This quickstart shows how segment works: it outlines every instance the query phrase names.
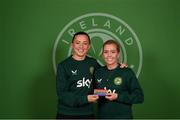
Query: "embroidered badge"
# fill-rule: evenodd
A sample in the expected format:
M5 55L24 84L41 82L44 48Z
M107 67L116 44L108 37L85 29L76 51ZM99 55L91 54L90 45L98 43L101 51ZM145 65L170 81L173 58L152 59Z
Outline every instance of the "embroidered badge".
M95 73L94 72L94 67L92 65L89 69L91 74Z
M114 84L117 85L121 85L122 81L122 78L120 77L116 77L114 80Z

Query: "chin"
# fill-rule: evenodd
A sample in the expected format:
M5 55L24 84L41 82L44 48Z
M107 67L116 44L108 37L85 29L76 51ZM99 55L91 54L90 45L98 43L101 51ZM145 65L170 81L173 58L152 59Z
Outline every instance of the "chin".
M118 62L112 61L108 61L110 62L106 62L106 65L113 65L117 63Z
M78 54L79 58L80 57L86 56L86 54Z
M107 65L113 65L115 63L110 62L106 62Z

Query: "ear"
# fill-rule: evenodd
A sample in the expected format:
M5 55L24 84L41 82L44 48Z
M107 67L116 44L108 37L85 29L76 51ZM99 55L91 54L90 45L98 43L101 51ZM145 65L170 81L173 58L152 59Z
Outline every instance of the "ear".
M118 58L120 58L120 51L118 54Z
M71 48L73 48L73 43L71 43Z
M88 50L90 49L91 45L89 45Z

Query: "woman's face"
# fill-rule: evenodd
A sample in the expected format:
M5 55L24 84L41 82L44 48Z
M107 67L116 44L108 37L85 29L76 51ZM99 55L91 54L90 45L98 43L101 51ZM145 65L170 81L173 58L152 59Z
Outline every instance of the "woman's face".
M74 51L73 55L76 57L82 57L86 56L88 51L90 47L90 44L87 36L85 35L77 35L74 40L72 44L73 51Z
M105 62L107 66L110 65L116 65L118 63L119 53L117 49L117 46L114 44L107 44L104 46L103 53L103 57Z

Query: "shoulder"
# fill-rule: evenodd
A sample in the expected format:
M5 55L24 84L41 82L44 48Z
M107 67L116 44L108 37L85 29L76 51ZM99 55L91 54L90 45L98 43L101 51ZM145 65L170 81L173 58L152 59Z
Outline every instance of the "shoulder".
M86 59L86 63L87 61L89 65L90 64L94 66L96 70L97 69L100 67L101 67L101 66L97 60L95 58L87 56Z
M98 61L94 58L89 56L86 56L86 59L89 61L96 62Z
M60 66L64 66L71 63L72 59L71 61L71 57L69 57L67 58L62 61L58 63L58 68Z
M95 72L95 74L98 74L105 73L106 68L104 67L106 66L101 66L103 67L99 67Z
M127 72L132 71L132 69L128 67L126 68L120 68L122 71Z
M123 72L129 74L135 73L134 72L131 68L127 67L128 68L118 68Z
M131 68L127 67L128 68L120 68L123 73L130 77L131 76L136 76L134 72Z

